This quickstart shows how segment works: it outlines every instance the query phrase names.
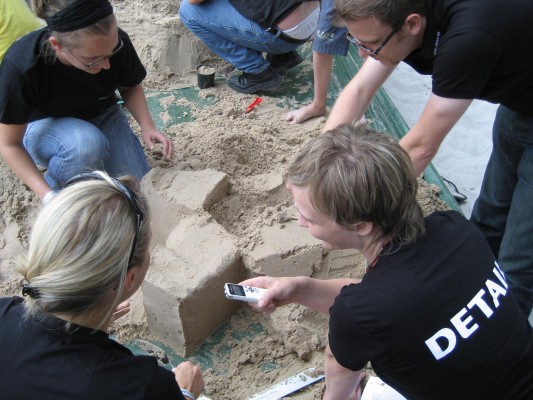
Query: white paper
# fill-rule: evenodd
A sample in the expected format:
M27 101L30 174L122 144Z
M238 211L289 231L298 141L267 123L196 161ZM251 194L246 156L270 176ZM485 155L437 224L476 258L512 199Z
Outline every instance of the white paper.
M385 383L379 378L374 376L371 376L368 381L362 394L361 400L405 400L407 399L391 387Z

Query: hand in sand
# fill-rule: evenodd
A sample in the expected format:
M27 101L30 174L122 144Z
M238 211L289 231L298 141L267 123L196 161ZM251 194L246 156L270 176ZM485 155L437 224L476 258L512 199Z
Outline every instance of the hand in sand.
M317 105L313 102L312 103L297 110L293 110L287 113L286 117L286 121L290 124L299 124L311 118L315 117L319 117L325 114L327 110L325 105L321 106Z
M187 390L193 394L197 398L203 390L205 386L200 367L196 366L191 361L187 361L181 363L174 368L173 371L175 375L175 378L181 388Z
M156 129L146 129L141 132L143 140L150 150L153 150L156 142L162 144L163 148L163 155L168 159L172 159L175 151L173 142L167 135Z

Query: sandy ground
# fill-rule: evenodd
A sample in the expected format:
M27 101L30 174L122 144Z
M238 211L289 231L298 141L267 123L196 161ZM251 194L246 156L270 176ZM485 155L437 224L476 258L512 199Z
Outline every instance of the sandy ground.
M151 166L168 171L215 169L229 175L231 190L227 197L215 204L207 211L231 234L244 255L262 240L258 229L263 225L270 225L292 205L288 193L282 190L266 194L255 187L256 178L274 173L283 175L289 162L307 139L320 133L324 118L319 118L299 126L287 125L283 119L287 110L277 107L278 100L264 95L263 102L253 113L245 114L244 109L256 97L238 94L227 87L221 78L217 78L217 86L200 91L200 99L216 99L208 108L197 107L187 99L179 98L172 92L160 101L163 109L158 116L164 121L172 121L173 105L185 104L190 108L194 122L169 124L165 132L172 137L178 153L173 161L163 159L158 149L147 153ZM212 353L220 355L205 371L208 397L219 399L244 399L268 385L313 366L320 370L327 331L327 318L298 306L287 306L267 318L244 307L231 318L225 336L212 346ZM195 66L205 60L222 69L225 65L207 52L181 25L177 16L178 3L173 1L115 0L114 4L119 24L131 37L149 73L145 86L150 91L196 86ZM18 254L26 248L32 223L41 205L34 195L13 175L4 162L0 160L0 295L19 294L18 278L14 271ZM122 342L127 343L134 339L151 339L143 313L141 294L134 298L133 312L117 324L112 333ZM438 188L420 181L419 200L426 213L447 207L437 197ZM324 383L318 383L292 398L305 399L319 399ZM363 265L355 265L357 257L352 254L355 266L350 276L362 276ZM232 332L244 334L237 338ZM306 60L307 68L311 67L310 61ZM324 277L317 270L315 276ZM301 235L309 234L302 229Z

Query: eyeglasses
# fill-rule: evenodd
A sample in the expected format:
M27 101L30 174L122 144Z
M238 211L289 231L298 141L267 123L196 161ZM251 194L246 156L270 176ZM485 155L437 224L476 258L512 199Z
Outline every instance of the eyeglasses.
M111 54L105 56L100 58L97 60L87 64L85 63L76 56L75 53L70 50L66 49L70 52L69 53L73 55L75 59L79 62L85 67L89 69L93 68L96 65L101 63L110 58L120 51L123 47L124 46L123 42L121 38L119 38L119 42L117 46L112 52Z
M78 174L67 181L66 186L68 186L78 182L89 180L104 180L113 186L118 189L131 206L135 214L135 233L131 250L128 262L128 267L130 266L137 247L138 242L141 234L144 216L143 205L136 192L117 179L113 178L101 171L94 171L94 172Z
M359 41L348 32L346 33L346 37L350 42L358 47L368 53L371 58L376 58L380 52L388 42L399 30L403 25L403 21L396 25L392 31L381 43L377 48L373 50L360 43Z

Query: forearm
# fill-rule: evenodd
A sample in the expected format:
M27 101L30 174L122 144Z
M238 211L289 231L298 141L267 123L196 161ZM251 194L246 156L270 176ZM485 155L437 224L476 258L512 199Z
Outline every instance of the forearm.
M353 399L355 398L357 389L364 374L362 370L358 371L353 371L345 368L340 365L332 354L328 343L326 350L324 365L326 388L323 398L323 400L342 400Z
M27 125L8 125L0 124L0 152L6 163L17 176L38 196L42 199L51 189L44 179L42 175L37 168L34 162L22 144L22 139Z
M372 96L367 95L365 96L358 86L350 84L341 92L335 103L323 128L323 132L329 131L342 124L349 124L361 118L364 114L371 100Z
M417 175L421 174L431 161L437 152L444 138L463 114L473 100L443 98L432 94L419 119L410 131L400 140L400 144L408 153L412 161L415 172Z
M362 118L373 97L376 92L390 75L395 67L389 67L382 65L379 61L368 58L354 77L342 91L337 100L324 127L323 131L327 131L333 129L341 124L351 123Z
M297 288L291 302L300 304L325 314L329 313L330 308L343 287L350 284L355 284L360 282L360 280L344 278L340 279L323 280L306 277L295 277Z
M149 110L144 90L140 84L129 88L124 88L120 90L122 98L126 107L140 126L141 130L146 130L155 129L155 124Z
M2 147L0 151L7 164L18 177L42 200L51 189L44 179L42 175L27 152L22 146L18 147Z
M329 86L333 64L333 57L332 55L315 52L313 54L314 87L314 97L313 101L318 106L326 106L327 94Z
M416 177L423 173L426 168L430 163L436 153L438 148L428 149L418 145L412 141L410 136L406 135L400 141L400 145L406 150L409 155L411 159Z

